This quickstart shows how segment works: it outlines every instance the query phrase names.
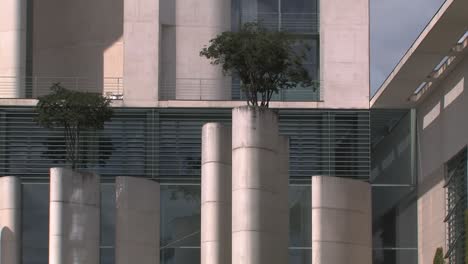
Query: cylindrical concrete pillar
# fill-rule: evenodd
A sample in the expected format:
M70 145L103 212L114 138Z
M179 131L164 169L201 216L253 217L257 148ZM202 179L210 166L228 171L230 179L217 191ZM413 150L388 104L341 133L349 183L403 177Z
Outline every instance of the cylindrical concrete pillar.
M77 263L98 264L100 260L100 182L99 176L92 173L74 171L69 169L61 168L51 168L50 173L49 246L49 264Z
M21 258L20 254L21 250L21 186L20 179L16 177L7 176L3 177L0 177L0 252L0 264L17 264L21 263Z
M342 178L323 176L313 176L312 182L312 264L336 264L349 263L372 264L372 242L371 189L370 184L363 181Z
M132 177L116 177L116 233L115 258L116 264L128 264L136 261L140 264L156 264L160 262L159 252L160 242L160 188L159 183L147 179Z
M26 0L1 0L0 5L0 78L3 78L3 82L7 83L6 87L2 87L0 90L0 98L20 98L24 97L25 88L24 85L25 76L26 52Z
M175 0L175 90L176 99L181 100L227 100L231 99L231 78L223 76L221 67L210 64L208 59L199 56L201 49L210 42L208 41L224 31L229 31L231 28L231 0Z
M206 123L202 129L202 142L201 207L201 264L231 264L231 160L232 145L231 142L231 130L218 123Z
M239 264L287 263L288 253L287 243L283 240L288 228L287 213L284 208L283 201L285 193L284 188L287 188L285 170L285 162L280 161L280 157L285 157L286 153L280 146L286 146L285 140L280 138L278 134L278 116L272 110L252 107L240 107L232 110L232 127L233 131L232 142L232 250L232 264Z

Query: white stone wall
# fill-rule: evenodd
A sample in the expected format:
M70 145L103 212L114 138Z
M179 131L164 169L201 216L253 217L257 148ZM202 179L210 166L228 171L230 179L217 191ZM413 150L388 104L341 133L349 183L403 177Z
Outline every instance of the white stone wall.
M121 78L123 74L123 0L82 0L78 1L72 0L42 0L33 2L32 28L33 32L32 58L33 80L33 96L43 95L49 91L49 87L55 82L59 82L67 88L88 91L103 92L114 89L118 81L114 79L103 79L112 77Z
M69 169L61 168L50 168L50 191L49 226L49 264L78 263L99 264L100 260L100 180L99 176L92 173L82 172L77 172Z
M433 90L431 95L423 101L417 109L419 148L418 199L418 232L419 264L425 264L432 260L437 247L444 247L445 253L446 237L446 226L443 220L446 214L444 185L445 163L453 157L468 144L468 123L464 121L468 110L468 59L465 57L437 88Z
M274 110L246 107L233 108L232 119L233 134L232 142L232 263L254 264L269 263L288 263L288 257L288 210L284 207L287 205L288 177L285 169L287 162L278 159L287 157L286 143L288 141L278 135L278 117Z
M159 252L160 242L160 189L159 184L153 181L146 179L131 177L116 177L116 233L115 256L116 264L128 264L136 261L140 264L157 264L160 260Z
M0 90L0 98L20 98L24 97L24 80L26 60L26 0L2 0L0 3L0 75L2 78L1 82L7 82L8 86L4 84ZM4 79L5 75L12 78Z
M369 93L370 89L369 80L369 0L320 0L320 79L324 102L322 107L329 108L369 108Z
M166 0L160 5L167 10L161 10L162 13L169 13L162 16L161 22L163 26L162 43L166 43L162 49L162 59L164 67L162 68L161 91L172 94L177 100L231 100L231 79L223 75L220 67L211 65L209 60L199 55L202 48L213 38L220 33L231 29L231 0ZM175 90L173 94L168 90Z
M231 166L232 160L231 155L232 149L230 128L225 127L218 123L206 123L202 129L202 146L201 201L201 264L218 264L223 263L227 264L231 263L231 179Z
M370 184L362 181L349 179L326 176L314 176L312 179L312 264L338 264L349 263L372 264L372 231L371 188Z
M21 186L20 179L16 177L6 176L0 178L0 233L0 263L5 264L21 264L21 254L20 256L21 248Z
M159 8L159 0L124 0L124 74L125 96L125 101L137 101L141 102L158 100L159 70L159 42L160 37Z

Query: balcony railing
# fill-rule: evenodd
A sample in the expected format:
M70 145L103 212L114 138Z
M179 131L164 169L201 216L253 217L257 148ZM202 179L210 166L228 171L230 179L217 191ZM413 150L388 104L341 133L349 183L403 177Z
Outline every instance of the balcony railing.
M74 77L24 77L0 76L0 99L19 99L36 98L40 96L48 94L51 86L55 83L59 83L67 89L88 92L102 93L106 97L113 100L120 100L124 99L124 91L123 78L117 77L105 77L100 80L92 80L88 78ZM197 100L208 101L225 100L230 101L245 100L245 95L242 91L238 82L234 82L210 79L198 79L180 79L175 82L160 85L159 90L160 100ZM322 91L320 81L314 81L310 87L299 87L280 91L279 93L273 95L272 101L296 101L300 102L311 101L322 101ZM230 92L226 87L231 86Z
M205 101L216 100L231 100L235 101L240 100L245 100L245 95L241 89L239 83L235 82L223 84L223 82L219 80L207 79L197 79L179 79L175 82L161 84L159 93L161 100L201 100ZM274 94L271 101L322 101L322 95L320 81L314 81L310 87L299 87L285 90L281 90L278 94ZM231 85L231 91L229 94L226 86ZM224 89L225 93L222 92Z
M36 98L39 96L48 94L52 85L56 83L60 83L65 88L78 91L103 93L104 96L114 100L119 100L123 99L124 92L123 85L123 79L120 77L105 77L101 79L93 79L81 77L55 77L33 76L24 77L8 76L0 76L0 98Z

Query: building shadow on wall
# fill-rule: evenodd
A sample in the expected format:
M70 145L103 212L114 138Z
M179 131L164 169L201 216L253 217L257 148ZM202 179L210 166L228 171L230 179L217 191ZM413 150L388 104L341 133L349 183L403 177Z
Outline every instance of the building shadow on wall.
M96 92L118 92L122 87L123 65L123 0L102 0L98 1L90 0L43 0L34 2L28 18L33 20L32 27L32 56L31 60L32 66L31 77L33 97L47 93L53 82L60 82L65 88Z

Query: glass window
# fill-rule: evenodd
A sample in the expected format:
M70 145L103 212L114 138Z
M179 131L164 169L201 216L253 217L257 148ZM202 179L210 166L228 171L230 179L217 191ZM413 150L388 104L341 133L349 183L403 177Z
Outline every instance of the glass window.
M200 263L200 185L175 185L170 184L166 185L161 185L161 246L161 264L183 264L188 263L195 264Z
M465 211L467 207L467 150L465 148L448 162L447 161L446 168L445 186L446 190L447 204L446 216L444 220L447 225L447 254L450 263L464 263L465 257Z
M28 264L48 264L48 247L49 211L49 184L28 184L26 183L22 185L22 262Z
M318 1L316 0L278 0L281 4L281 11L284 13L293 13L297 14L304 13L310 13L317 12L318 10Z
M100 254L101 260L100 264L111 264L115 263L115 220L116 214L115 191L115 184L107 183L101 183L101 209L100 213L101 223L100 222L101 230Z
M372 190L373 210L373 233L374 263L385 264L396 264L417 263L417 249L418 245L417 238L417 199L414 187L394 186L374 186Z
M311 245L311 228L312 230L311 221L311 188L310 183L306 185L290 185L289 190L289 257L289 263L294 264L311 263L311 256L312 252Z

